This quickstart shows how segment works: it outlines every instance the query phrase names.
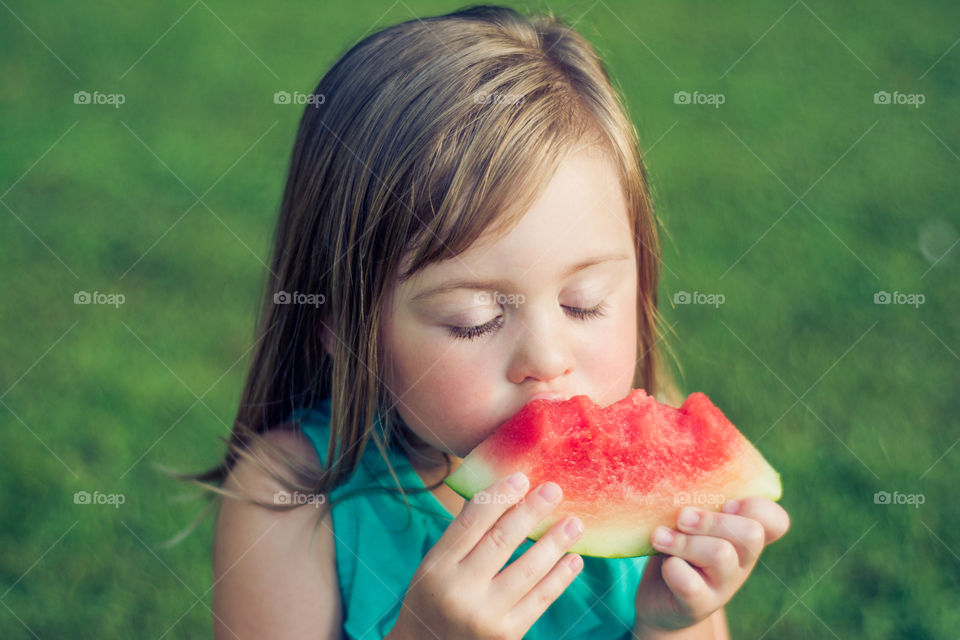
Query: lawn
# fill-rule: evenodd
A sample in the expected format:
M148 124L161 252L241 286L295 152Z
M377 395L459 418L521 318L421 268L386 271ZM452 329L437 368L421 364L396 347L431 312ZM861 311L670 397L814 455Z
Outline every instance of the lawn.
M956 499L960 398L960 249L955 248L960 228L960 9L954 3L698 2L507 2L521 9L548 6L571 21L598 47L627 103L641 138L665 229L661 304L686 391L706 391L781 473L792 530L766 551L750 579L727 606L736 638L955 638L960 621L960 508ZM236 409L253 339L253 321L300 107L274 103L274 92L310 91L339 54L375 28L463 6L455 2L271 3L233 2L61 3L8 0L0 10L0 47L5 65L0 90L0 266L5 274L0 312L0 412L5 452L0 469L0 637L209 637L213 517L178 545L160 546L200 514L195 491L158 473L157 464L198 471L217 462ZM97 304L74 304L77 292L97 293Z

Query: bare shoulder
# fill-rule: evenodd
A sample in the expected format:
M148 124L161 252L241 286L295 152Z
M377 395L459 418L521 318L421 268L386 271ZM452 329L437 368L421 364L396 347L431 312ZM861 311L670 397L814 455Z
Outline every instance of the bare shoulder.
M340 639L342 622L332 523L329 515L310 503L285 513L223 497L217 521L214 548L214 584L213 603L215 638L270 638L279 639L308 638ZM252 461L239 460L223 485L226 489L242 493L262 502L273 502L275 493L284 489L279 482ZM320 465L312 445L302 433L274 428L264 437L289 455ZM251 453L280 477L289 477L282 467L267 456L264 447L253 446Z

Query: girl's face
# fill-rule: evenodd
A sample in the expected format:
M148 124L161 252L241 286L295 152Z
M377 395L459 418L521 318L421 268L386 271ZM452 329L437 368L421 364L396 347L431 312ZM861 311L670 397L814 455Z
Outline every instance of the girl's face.
M582 393L604 407L630 393L636 364L637 330L637 267L627 206L614 169L594 148L583 148L562 164L542 195L509 233L493 241L484 236L457 258L431 264L392 290L381 327L387 363L384 377L402 418L414 433L433 447L462 458L535 395L555 391L563 400Z

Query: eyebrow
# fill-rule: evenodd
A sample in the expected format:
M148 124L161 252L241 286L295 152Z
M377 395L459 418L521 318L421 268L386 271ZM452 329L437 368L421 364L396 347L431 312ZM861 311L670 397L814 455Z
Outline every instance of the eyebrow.
M490 290L510 290L509 282L502 280L471 280L453 280L419 293L413 297L411 301L417 301L459 289ZM617 253L593 257L572 265L562 274L561 279L566 279L581 271L598 264L609 262L629 259L629 256L623 253Z

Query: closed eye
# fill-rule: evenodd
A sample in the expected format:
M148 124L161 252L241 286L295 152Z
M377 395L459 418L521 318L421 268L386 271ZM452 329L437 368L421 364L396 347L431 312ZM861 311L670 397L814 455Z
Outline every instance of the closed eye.
M582 320L600 317L604 316L607 310L604 302L601 303L591 308L565 307L564 308L575 317Z
M465 327L453 325L448 327L449 332L454 338L466 340L473 340L498 329L502 326L503 320L502 314L489 321L480 325ZM591 308L581 308L577 307L563 306L567 313L579 320L587 320L602 317L606 314L607 308L605 301Z

